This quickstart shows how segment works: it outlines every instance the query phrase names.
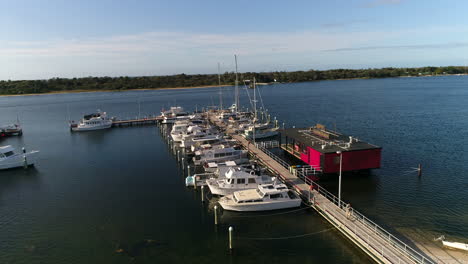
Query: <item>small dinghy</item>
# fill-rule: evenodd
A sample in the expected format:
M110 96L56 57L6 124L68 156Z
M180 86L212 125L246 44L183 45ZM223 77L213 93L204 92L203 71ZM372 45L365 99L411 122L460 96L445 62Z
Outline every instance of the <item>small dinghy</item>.
M468 251L468 244L466 243L454 242L450 242L445 240L445 236L442 236L434 240L438 241L442 241L443 246L447 248L452 249Z

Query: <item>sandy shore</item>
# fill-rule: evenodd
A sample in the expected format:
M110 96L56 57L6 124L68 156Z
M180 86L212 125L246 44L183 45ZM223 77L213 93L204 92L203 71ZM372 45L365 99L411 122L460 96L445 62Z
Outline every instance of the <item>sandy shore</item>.
M180 87L158 88L143 88L139 89L117 90L78 90L62 91L58 91L43 93L22 94L6 95L0 95L0 97L24 96L37 96L42 95L61 94L82 93L108 92L119 92L138 91L159 90L170 90L189 89L210 88L227 87L233 85L207 85L209 86L204 86L184 87Z

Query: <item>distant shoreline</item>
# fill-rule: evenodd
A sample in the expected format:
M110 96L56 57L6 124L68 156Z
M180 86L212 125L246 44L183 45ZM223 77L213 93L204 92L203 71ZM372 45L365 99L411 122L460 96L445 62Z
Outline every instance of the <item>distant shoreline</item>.
M27 96L38 96L42 95L61 94L85 93L107 92L118 92L139 91L161 90L173 90L190 89L211 88L224 87L233 86L231 85L205 85L207 86L179 87L157 88L142 88L138 89L118 90L75 90L61 91L57 91L42 93L17 94L12 94L0 95L0 97L6 97Z
M191 89L210 88L225 87L234 86L231 84L229 85L208 85L198 86L178 87L156 88L142 88L136 89L116 90L112 89L108 90L85 90L87 89L76 90L56 91L41 93L13 94L0 94L0 97L26 96L37 96L42 95L61 94L84 93L109 92L117 92L140 91L163 90L172 90ZM431 77L454 76L461 76L468 75L468 73L458 73L456 74L432 75L409 76L401 75L403 76L387 77L378 78L374 77L365 77L347 78L329 79L309 81L304 82L328 81L351 80L355 80L364 79L369 80L373 79L396 78L410 78ZM263 83L260 85L274 84L276 83ZM287 83L302 83L300 82L284 82ZM280 81L275 84L282 84Z

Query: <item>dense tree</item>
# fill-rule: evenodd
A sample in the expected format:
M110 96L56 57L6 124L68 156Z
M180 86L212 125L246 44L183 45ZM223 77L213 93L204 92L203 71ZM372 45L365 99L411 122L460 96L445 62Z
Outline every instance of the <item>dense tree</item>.
M164 88L205 86L218 84L218 76L215 74L200 74L190 75L182 73L182 74L167 76L153 76L131 77L126 76L116 77L95 77L73 78L69 79L65 78L54 78L47 80L38 80L0 81L0 94L4 95L19 94L29 94L81 90L97 91L112 90L119 91L123 90ZM258 82L268 83L276 80L283 83L341 79L356 78L381 78L406 76L438 75L467 73L467 67L461 66L448 66L446 67L395 68L367 69L337 69L320 71L316 70L287 72L283 71L279 72L248 72L240 74L241 84L243 80L251 80L255 77ZM221 75L222 84L234 84L235 80L235 76L234 72L226 72Z

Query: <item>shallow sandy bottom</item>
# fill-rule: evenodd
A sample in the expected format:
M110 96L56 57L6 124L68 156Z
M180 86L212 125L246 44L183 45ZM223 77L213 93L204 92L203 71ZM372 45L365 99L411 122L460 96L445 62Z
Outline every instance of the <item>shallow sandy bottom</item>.
M428 256L438 263L453 264L468 264L468 251L454 250L449 249L442 247L441 241L434 241L434 238L438 237L442 234L437 234L433 232L429 232L425 231L416 228L414 229L401 229L397 230L412 240L415 245ZM448 240L451 241L464 242L463 238L457 239L449 237Z

